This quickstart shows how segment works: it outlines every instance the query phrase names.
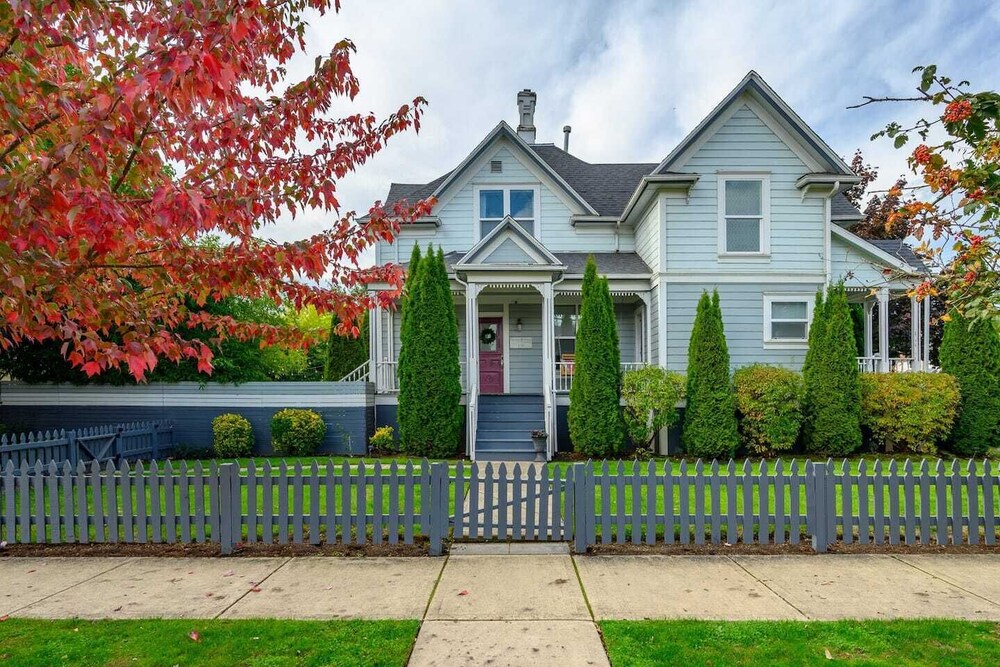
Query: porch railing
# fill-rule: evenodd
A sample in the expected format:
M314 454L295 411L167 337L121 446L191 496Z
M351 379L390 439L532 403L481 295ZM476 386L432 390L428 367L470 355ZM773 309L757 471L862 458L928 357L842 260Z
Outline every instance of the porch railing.
M380 393L397 393L399 390L398 361L390 361L386 360L377 363L375 380L376 384L376 391ZM463 391L467 391L467 366L465 361L460 361L460 378L461 386Z
M571 389L574 372L574 362L570 361L563 361L559 362L555 362L554 383L556 393L566 393ZM620 369L622 373L643 368L647 366L647 362L635 361L633 362L621 362Z
M368 380L369 372L369 361L365 361L365 362L340 379L341 382L355 382Z
M910 372L914 372L924 370L934 370L928 365L926 369L921 364L915 364L913 358L903 357L888 358L887 363L887 367L883 367L883 359L879 356L862 356L857 358L859 371L863 373L870 373L891 372L895 373Z

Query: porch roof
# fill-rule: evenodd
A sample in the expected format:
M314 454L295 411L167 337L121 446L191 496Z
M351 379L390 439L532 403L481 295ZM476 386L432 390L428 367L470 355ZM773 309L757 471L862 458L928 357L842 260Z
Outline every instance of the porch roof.
M554 252L554 256L567 267L566 276L575 276L583 274L588 256L593 256L600 274L617 276L622 275L645 277L651 274L651 270L637 253L625 252L588 253L582 252L570 252L566 253ZM445 262L450 272L454 272L454 267L467 252L452 251L444 255Z

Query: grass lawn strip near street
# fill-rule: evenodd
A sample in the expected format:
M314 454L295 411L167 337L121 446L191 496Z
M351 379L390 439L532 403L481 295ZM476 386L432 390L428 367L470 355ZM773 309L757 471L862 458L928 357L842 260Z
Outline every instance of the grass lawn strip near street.
M840 664L895 667L905 665L945 665L975 667L1000 664L1000 625L995 623L942 620L844 621L826 622L772 621L720 622L679 620L675 621L602 621L599 625L613 667L650 667L669 664L684 665L761 665L778 666Z
M67 665L79 667L189 665L204 667L304 667L342 665L373 667L402 667L406 663L419 627L419 621L374 621L362 620L303 621L253 620L240 621L190 620L85 621L77 620L45 621L14 618L0 622L0 663L7 667L29 667Z

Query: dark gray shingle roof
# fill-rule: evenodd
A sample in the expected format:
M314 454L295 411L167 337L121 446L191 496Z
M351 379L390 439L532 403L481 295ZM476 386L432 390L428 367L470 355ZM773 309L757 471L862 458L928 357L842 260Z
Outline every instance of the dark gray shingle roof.
M831 215L832 219L849 219L853 220L857 219L861 219L862 215L860 211L849 201L843 193L839 193L831 200Z
M898 259L922 273L929 273L928 269L925 263L914 253L913 248L902 240L892 239L878 240L880 239L866 240L867 242Z
M650 174L658 165L654 163L620 163L594 164L588 163L550 144L537 144L530 147L601 215L616 216L621 214L643 177Z
M608 253L553 253L567 268L567 275L583 275L588 256L593 256L597 265L598 272L603 275L644 275L652 272L638 254L625 252L610 252ZM454 265L467 253L463 252L452 251L443 255L449 270L453 270ZM401 265L406 266L406 262Z

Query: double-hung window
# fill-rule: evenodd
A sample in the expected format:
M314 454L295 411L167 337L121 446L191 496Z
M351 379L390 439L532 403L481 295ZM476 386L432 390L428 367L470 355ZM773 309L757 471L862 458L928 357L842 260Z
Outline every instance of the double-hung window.
M575 343L577 326L579 318L579 305L555 305L554 311L555 351L558 361L567 361L575 357Z
M812 301L806 296L765 295L764 300L764 343L778 343L803 344L807 343L809 327L812 313Z
M530 234L535 234L536 216L537 188L511 186L509 187L484 187L478 190L478 214L480 230L480 238L484 237L502 222L507 215L511 216L522 228Z
M720 175L718 204L719 208L719 254L738 256L765 256L769 254L769 177L761 175L736 174L732 175Z

